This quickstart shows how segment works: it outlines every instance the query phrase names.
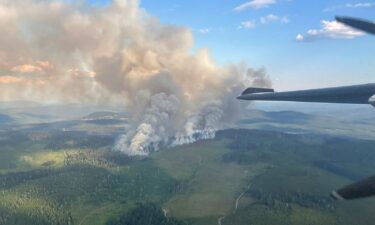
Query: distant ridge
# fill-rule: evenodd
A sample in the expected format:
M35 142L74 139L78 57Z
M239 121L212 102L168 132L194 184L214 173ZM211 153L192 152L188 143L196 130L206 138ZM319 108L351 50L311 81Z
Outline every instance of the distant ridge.
M121 113L106 111L103 111L99 112L95 112L83 117L82 120L109 120L114 119L118 120L121 119L125 119L125 113Z
M14 121L12 117L9 116L4 114L0 114L0 125L5 125L13 122Z
M36 102L28 101L0 101L0 108L4 108L2 109L9 108L18 108L20 107L25 108L41 106L42 105Z

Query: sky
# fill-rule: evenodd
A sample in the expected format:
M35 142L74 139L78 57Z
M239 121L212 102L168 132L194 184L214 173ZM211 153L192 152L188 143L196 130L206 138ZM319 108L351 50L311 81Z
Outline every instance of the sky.
M273 81L273 86L280 90L365 83L374 82L375 78L375 38L368 35L360 34L341 26L335 30L337 24L333 23L335 15L343 15L375 20L375 1L357 0L263 0L222 0L208 1L192 0L188 1L182 0L142 0L141 5L147 12L157 17L163 22L187 27L193 30L195 38L195 49L208 48L218 63L224 65L230 62L242 61L253 67L265 67ZM315 31L315 35L308 35L309 30Z
M185 82L185 76L197 78L196 82L202 84L215 79L214 89L225 85L239 88L252 85L271 86L277 90L303 89L366 83L374 82L375 48L374 37L334 21L335 16L351 16L375 21L375 0L218 0L212 1L190 0L31 0L0 0L0 28L3 32L0 38L0 100L24 99L53 102L63 101L72 102L108 102L108 99L123 98L123 94L136 87L140 80L144 82L167 71L169 79L180 82L177 89L182 88L184 93L192 92L193 88ZM133 78L138 82L132 83L127 80ZM144 84L147 89L156 89Z

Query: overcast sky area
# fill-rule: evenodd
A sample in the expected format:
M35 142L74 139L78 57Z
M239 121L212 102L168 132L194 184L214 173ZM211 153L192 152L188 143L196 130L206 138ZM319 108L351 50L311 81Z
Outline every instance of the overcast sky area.
M188 1L182 0L143 0L141 4L148 12L160 18L163 22L190 27L194 32L196 44L196 48L208 47L219 64L231 62L243 61L254 67L265 67L272 79L274 88L283 89L310 88L324 86L354 84L374 82L375 68L375 38L352 30L334 22L335 15L343 15L375 20L375 1L345 0L257 0L253 1L239 0L222 0L208 1L192 0Z

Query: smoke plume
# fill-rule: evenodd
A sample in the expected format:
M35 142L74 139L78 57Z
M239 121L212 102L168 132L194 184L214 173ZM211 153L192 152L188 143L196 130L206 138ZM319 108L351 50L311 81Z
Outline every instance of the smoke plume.
M93 103L123 102L127 110L132 116L132 125L118 141L115 148L130 155L146 155L152 150L156 150L163 146L174 146L214 137L216 130L229 126L244 113L244 108L234 98L247 86L270 87L270 82L264 70L249 69L243 64L217 66L211 57L208 49L201 49L193 53L194 39L191 31L187 28L164 24L140 8L138 0L116 0L105 6L92 6L83 1L11 0L0 0L0 28L3 32L0 36L0 100L23 99L42 101L88 102Z

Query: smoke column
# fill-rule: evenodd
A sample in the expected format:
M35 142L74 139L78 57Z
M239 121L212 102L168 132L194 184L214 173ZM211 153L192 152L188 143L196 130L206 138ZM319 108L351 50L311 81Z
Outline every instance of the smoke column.
M130 155L146 155L152 150L157 150L162 146L173 146L190 143L200 139L213 138L216 130L230 126L246 111L234 98L247 86L270 87L270 82L264 70L248 69L243 63L223 67L216 65L207 49L201 49L193 53L194 40L191 29L164 24L140 8L138 0L115 0L107 6L91 6L81 1L77 3L64 1L30 0L0 0L0 28L2 32L0 39L0 100L8 100L13 98L43 101L70 101L103 103L122 101L132 117L132 125L115 145L116 149Z

